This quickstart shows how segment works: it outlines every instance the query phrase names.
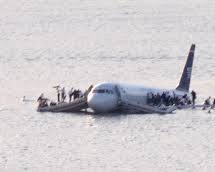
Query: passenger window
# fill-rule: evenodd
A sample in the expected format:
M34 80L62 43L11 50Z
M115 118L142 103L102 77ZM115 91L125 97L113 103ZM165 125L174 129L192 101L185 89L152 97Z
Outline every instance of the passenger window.
M105 91L109 94L113 94L113 91L111 90L107 90Z

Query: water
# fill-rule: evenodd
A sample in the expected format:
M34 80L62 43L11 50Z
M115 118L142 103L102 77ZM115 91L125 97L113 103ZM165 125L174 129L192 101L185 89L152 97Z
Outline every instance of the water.
M209 0L181 1L138 0L104 1L77 0L71 1L50 0L44 1L20 0L19 2L1 0L0 5L0 83L1 87L0 94L0 171L7 171L162 171L215 171L215 140L213 136L215 132L215 111L210 114L204 111L194 110L179 111L175 114L161 116L156 114L150 115L126 115L122 114L114 115L101 114L100 116L90 114L86 115L72 113L66 114L38 113L34 102L23 103L21 99L24 95L28 98L34 99L42 92L49 96L55 97L55 91L52 87L59 84L70 87L85 89L90 85L106 81L117 81L166 88L176 88L191 44L196 43L196 50L191 88L197 90L199 102L210 95L215 97L214 85L215 75L214 49L215 13L215 2Z

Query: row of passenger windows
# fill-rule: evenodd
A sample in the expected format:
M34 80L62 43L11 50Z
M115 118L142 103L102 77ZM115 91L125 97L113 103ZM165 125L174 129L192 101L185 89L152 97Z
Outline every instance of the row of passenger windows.
M93 90L93 93L104 93L113 94L113 91L112 90L102 89L97 89Z

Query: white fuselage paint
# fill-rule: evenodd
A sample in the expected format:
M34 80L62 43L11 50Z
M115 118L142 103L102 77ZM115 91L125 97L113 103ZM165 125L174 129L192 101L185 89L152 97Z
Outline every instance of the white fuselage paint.
M111 112L117 109L118 107L118 103L119 101L124 102L130 102L133 104L143 104L143 105L147 103L147 94L150 93L156 94L159 93L160 95L164 92L168 92L169 95L183 96L184 94L188 94L187 92L176 90L159 89L153 88L149 88L142 86L114 83L103 83L94 86L88 95L87 99L89 107L95 111L96 112ZM116 87L117 87L119 91L119 95L116 89Z

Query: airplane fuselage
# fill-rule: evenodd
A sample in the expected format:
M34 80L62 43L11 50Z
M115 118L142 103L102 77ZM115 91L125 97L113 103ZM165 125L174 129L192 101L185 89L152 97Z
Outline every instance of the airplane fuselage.
M131 102L134 104L143 104L141 105L147 104L147 95L150 94L157 94L168 93L168 95L172 96L174 95L178 97L182 97L184 95L189 93L187 92L176 90L172 90L162 89L152 88L141 86L125 84L117 83L100 83L102 84L95 85L92 89L88 95L87 99L89 107L95 111L96 112L111 112L117 110L121 102Z

